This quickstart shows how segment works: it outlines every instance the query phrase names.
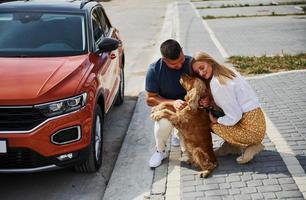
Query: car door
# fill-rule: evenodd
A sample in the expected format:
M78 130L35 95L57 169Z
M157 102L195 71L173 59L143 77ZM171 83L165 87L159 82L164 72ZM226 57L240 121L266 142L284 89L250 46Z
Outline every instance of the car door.
M119 85L120 77L119 63L118 58L119 60L119 54L118 49L112 51L99 54L98 62L97 62L99 69L98 75L99 77L99 81L103 88L104 92L105 111L107 112L112 104L116 96L117 89ZM98 50L98 45L104 38L109 37L114 37L113 32L114 31L104 13L102 7L98 6L93 10L92 15L92 20L94 39L94 46L95 50Z

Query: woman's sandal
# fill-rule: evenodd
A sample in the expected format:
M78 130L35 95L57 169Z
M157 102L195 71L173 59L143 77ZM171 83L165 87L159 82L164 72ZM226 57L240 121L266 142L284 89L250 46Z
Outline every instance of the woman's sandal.
M253 159L253 157L264 149L264 145L260 144L256 144L258 145L254 145L247 147L244 153L236 159L236 160L238 164L245 164L249 162L249 161Z
M215 156L224 156L232 154L230 155L236 155L241 153L241 149L230 144L226 142L224 142L221 146L214 151Z

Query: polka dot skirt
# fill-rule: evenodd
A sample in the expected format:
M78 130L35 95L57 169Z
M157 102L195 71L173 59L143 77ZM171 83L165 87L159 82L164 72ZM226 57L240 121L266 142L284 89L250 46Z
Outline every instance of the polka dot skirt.
M233 126L227 126L219 124L214 124L212 127L214 133L222 138L227 142L235 146L237 146L241 148L245 148L251 145L257 144L261 143L265 135L266 129L266 125L264 115L261 109L260 108L256 108L256 109L250 111L243 114L241 119L238 123Z

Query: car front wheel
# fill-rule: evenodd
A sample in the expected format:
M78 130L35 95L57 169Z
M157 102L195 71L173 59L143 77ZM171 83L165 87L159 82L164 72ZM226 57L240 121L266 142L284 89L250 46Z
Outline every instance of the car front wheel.
M94 172L98 171L102 164L102 160L103 140L103 115L101 109L99 105L96 105L94 113L94 117L93 120L91 138L90 151L87 159L82 163L76 166L75 165L75 170L79 172Z

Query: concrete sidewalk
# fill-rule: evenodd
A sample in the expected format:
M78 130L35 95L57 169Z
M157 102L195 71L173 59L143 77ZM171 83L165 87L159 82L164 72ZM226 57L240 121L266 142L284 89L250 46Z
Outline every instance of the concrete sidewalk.
M264 151L257 155L253 161L245 165L237 165L234 156L218 157L219 166L208 179L202 179L197 176L198 171L180 161L181 155L180 149L168 146L169 158L164 161L162 165L154 170L149 169L148 161L154 150L153 123L149 118L150 108L146 106L143 91L139 96L134 115L119 155L111 178L104 196L104 200L113 200L120 199L124 200L137 199L184 199L237 199L241 200L248 199L306 199L306 178L305 174L306 166L306 87L306 70L300 71L263 76L248 79L258 94L261 105L266 114L267 124L267 134L263 142L266 147ZM178 39L184 48L185 53L190 53L200 50L206 51L222 63L228 54L224 50L211 30L205 24L189 2L169 5L165 19L165 23L160 40L171 37ZM214 147L218 147L223 140L213 135Z

